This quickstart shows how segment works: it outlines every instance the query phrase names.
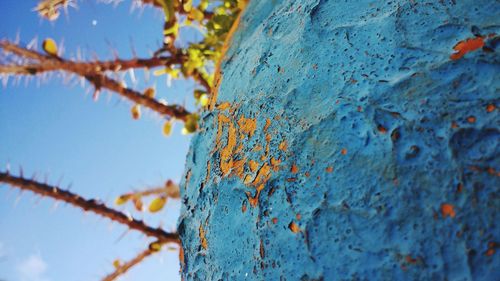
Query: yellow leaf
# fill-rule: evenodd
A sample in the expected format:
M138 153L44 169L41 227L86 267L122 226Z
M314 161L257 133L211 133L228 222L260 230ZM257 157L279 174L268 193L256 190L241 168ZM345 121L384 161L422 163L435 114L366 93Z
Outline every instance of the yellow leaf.
M57 46L54 40L50 38L48 38L43 41L42 46L43 50L48 54L53 56L57 56L58 54Z
M162 247L162 243L158 242L153 242L149 245L149 249L152 251L160 251Z
M113 262L113 265L115 268L116 269L120 268L122 264L120 260L119 259L115 259Z
M135 120L139 119L141 115L140 107L141 106L136 104L136 105L133 106L131 110L132 118Z
M163 127L163 133L165 136L169 136L171 134L172 128L173 126L172 121L169 121L165 122L165 123Z
M153 213L156 212L160 211L164 206L167 200L165 197L157 197L159 198L155 198L150 204L149 207L149 211Z
M184 10L187 12L189 12L192 8L192 0L187 0L183 5Z
M118 197L115 200L115 204L118 205L122 205L126 203L130 198L130 195L122 195Z
M201 106L203 107L207 106L209 102L209 98L207 94L203 94L200 96L200 100L199 98Z

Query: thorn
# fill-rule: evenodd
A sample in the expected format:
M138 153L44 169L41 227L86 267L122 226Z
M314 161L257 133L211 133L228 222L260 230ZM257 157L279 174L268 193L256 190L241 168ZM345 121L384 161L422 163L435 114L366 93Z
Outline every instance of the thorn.
M19 177L22 178L23 178L23 170L22 166L19 166Z

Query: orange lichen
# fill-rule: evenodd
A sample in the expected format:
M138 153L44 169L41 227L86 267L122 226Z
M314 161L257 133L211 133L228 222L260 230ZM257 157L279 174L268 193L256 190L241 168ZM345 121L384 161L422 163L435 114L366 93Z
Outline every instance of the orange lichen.
M497 107L493 104L488 104L486 107L486 111L489 113L493 112L496 108Z
M305 172L305 177L310 177L310 172Z
M457 183L457 188L456 189L458 193L461 193L463 190L463 185L464 184L460 183L458 185Z
M329 173L333 172L333 167L331 166L329 166L325 169L327 173Z
M250 160L248 163L250 171L253 172L254 172L258 169L259 165L259 163L253 160Z
M459 127L457 122L455 121L454 120L451 124L451 128L455 129Z
M286 141L282 141L279 145L278 147L279 149L280 150L284 152L286 151L288 146Z
M243 159L239 160L234 160L232 166L232 173L240 178L243 178L244 170L244 165L246 161L246 159Z
M385 134L387 133L387 129L383 126L382 125L378 125L377 128L377 129L381 134Z
M247 197L249 202L251 206L255 208L258 204L259 200L259 198L261 191L262 190L264 185L260 185L263 187L261 188L257 188L257 191L254 197L253 198L250 192L246 192Z
M300 232L300 228L299 227L295 222L291 222L288 227L293 233L296 233Z
M184 259L184 253L182 245L180 248L179 246L179 260L181 268L183 268L185 264Z
M217 106L217 109L221 110L225 110L229 108L232 105L228 102L225 102L221 103L221 104Z
M295 174L295 172L296 174L299 170L296 164L294 164L296 163L292 164L290 171Z
M418 262L418 259L414 258L410 255L406 255L405 259L407 263L412 264L414 264Z
M441 213L444 218L446 218L448 216L452 218L454 218L456 215L456 211L455 213L454 206L452 205L447 203L443 203L441 206Z
M476 117L472 116L469 116L467 119L468 122L471 123L475 123L476 121Z
M256 145L253 149L252 151L257 152L262 150L262 146L260 145Z
M301 220L301 215L302 214L298 213L297 212L296 217L297 220Z
M263 132L267 132L268 129L271 124L271 121L268 117L266 120L266 123L263 129L265 131Z
M485 46L484 38L479 36L475 38L471 38L458 42L453 48L456 52L451 55L449 59L456 60L462 58L466 53L471 52L481 48Z
M273 225L274 224L277 224L278 220L275 216L272 220Z
M485 253L486 256L491 256L495 253L495 249L489 248L491 249L488 249Z
M345 148L344 148L341 150L341 154L344 155L348 154L347 153L347 149Z
M199 232L199 236L201 245L205 251L208 247L208 244L205 236L205 232L202 225L200 223Z
M486 256L493 256L491 255L495 254L496 248L498 248L498 244L495 242L491 241L489 242L488 243L488 248L486 252L485 253Z
M279 159L274 158L276 157L272 157L270 160L271 166L273 170L274 171L278 171L279 169L279 165L281 164L281 160Z
M246 202L243 202L242 207L242 213L246 212L247 208Z
M257 125L256 119L246 118L242 116L237 122L240 128L240 132L245 135L248 135L248 137L252 137L255 132Z
M252 183L253 185L257 186L268 181L270 177L271 168L270 167L267 163L263 163L265 164L259 169L255 178Z
M227 175L232 167L233 165L233 161L232 156L234 148L236 145L236 130L233 124L229 123L228 135L227 140L227 145L222 149L220 159L220 168L223 174L223 175Z

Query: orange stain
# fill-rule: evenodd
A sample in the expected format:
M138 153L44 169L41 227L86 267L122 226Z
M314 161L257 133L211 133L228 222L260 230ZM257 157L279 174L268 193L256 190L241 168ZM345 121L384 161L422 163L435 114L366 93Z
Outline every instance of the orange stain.
M467 119L468 122L471 123L475 123L476 121L476 117L472 116L469 116Z
M380 133L385 134L387 133L387 129L383 126L382 125L378 125L377 128L377 129Z
M300 228L299 227L295 222L291 222L288 227L293 233L296 233L300 232Z
M325 170L327 170L325 171L329 173L333 172L333 167L332 166L328 166Z
M277 224L278 220L276 217L272 219L272 222L273 224Z
M455 213L454 206L452 205L447 203L443 203L441 206L441 213L444 218L446 218L448 216L452 218L454 218L456 215L456 211Z
M344 148L341 150L341 154L344 155L348 154L347 153L347 149L345 148Z
M259 167L259 163L253 160L250 160L248 164L249 164L249 167L251 172L255 172L258 168Z
M484 38L479 36L475 38L471 38L458 42L453 48L456 52L451 55L449 59L456 60L462 58L466 53L474 51L481 48L485 45Z
M296 164L292 164L291 170L289 170L293 173L297 173L299 170Z
M286 141L282 141L279 145L278 149L279 147L279 151L280 150L285 152L286 151L288 146Z
M268 129L271 124L271 121L268 117L266 120L266 123L263 129L265 131L263 132L267 132Z
M221 110L225 110L227 109L232 105L228 102L224 102L217 106L217 109Z
M243 134L247 135L250 137L252 137L255 132L257 125L256 119L247 118L241 117L237 122L240 128L240 132Z
M493 104L488 104L486 107L486 111L489 113L493 112L496 108L497 107Z
M206 235L204 230L201 224L200 223L199 232L199 236L201 245L205 251L208 247L208 245L205 235Z

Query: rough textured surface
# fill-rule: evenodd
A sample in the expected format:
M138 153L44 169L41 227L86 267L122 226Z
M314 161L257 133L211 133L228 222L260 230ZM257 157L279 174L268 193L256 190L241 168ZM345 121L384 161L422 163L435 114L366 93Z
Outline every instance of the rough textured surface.
M222 80L215 109L204 113L201 119L202 131L193 140L186 167L186 178L182 186L183 207L179 228L183 243L182 276L188 280L496 280L500 277L499 229L500 215L500 74L496 32L500 33L500 2L488 0L439 1L413 1L253 0L246 10L222 68Z

